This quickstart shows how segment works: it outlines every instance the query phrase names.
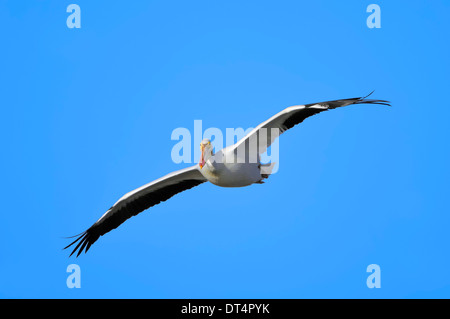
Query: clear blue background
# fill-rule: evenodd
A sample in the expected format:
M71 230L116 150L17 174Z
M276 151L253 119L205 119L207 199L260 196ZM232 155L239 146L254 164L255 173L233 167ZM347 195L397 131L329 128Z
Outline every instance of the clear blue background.
M66 27L68 1L28 1L2 0L0 6L1 207L0 238L0 298L450 298L449 257L449 126L450 108L448 104L449 46L449 1L376 1L381 8L381 29L369 29L366 24L368 1L153 1L75 1L81 8L81 30ZM204 128L252 127L290 105L362 96L375 89L374 98L391 100L393 107L362 105L326 112L309 119L280 138L280 169L266 184L237 189L224 189L208 184L183 193L131 219L103 237L78 259L68 258L69 252L61 249L71 241L63 238L85 230L125 193L167 173L192 164L173 164L171 132L179 126L193 130L194 119L202 119ZM81 266L81 289L66 288L67 266L73 262ZM381 289L366 288L367 266L374 263L381 266Z

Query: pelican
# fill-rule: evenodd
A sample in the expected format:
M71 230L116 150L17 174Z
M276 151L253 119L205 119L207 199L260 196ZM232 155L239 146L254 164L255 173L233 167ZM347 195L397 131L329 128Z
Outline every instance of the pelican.
M78 237L64 249L68 248L77 243L69 257L78 251L77 257L84 251L88 251L92 244L105 234L116 228L131 217L136 215L155 205L167 200L177 194L206 182L210 182L215 185L223 187L242 187L254 184L260 184L270 176L274 163L260 164L260 157L279 135L310 117L321 112L349 105L366 104L390 105L388 101L382 100L367 99L373 92L366 96L308 104L291 106L281 111L259 125L235 144L213 153L213 147L210 140L204 139L200 144L201 156L198 164L171 173L140 187L124 195L91 226L85 232L69 238Z

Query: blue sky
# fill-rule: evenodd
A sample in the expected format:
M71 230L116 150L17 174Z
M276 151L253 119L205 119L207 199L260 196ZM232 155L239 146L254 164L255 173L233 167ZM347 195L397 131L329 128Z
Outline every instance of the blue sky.
M381 29L369 29L366 24L368 1L280 1L174 2L76 1L81 9L81 29L69 29L66 25L68 1L1 1L0 6L0 64L2 168L0 242L0 298L446 298L450 297L448 184L449 178L448 120L450 113L446 95L449 86L448 1L376 1L381 9ZM194 120L202 120L203 128L216 127L221 129L254 126L288 106L364 95L374 90L373 98L391 100L393 107L362 105L331 111L311 118L280 137L280 169L264 184L230 190L204 184L134 217L96 242L87 254L75 259L61 249L70 242L62 237L74 235L91 226L122 194L186 165L171 161L172 131L180 126L193 130ZM66 288L67 266L74 263L81 267L81 289ZM366 266L377 263L381 269L381 289L368 289Z

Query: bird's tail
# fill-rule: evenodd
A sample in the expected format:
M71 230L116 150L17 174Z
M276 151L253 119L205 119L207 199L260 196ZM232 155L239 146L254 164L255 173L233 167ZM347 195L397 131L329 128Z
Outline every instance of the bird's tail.
M260 165L260 171L262 179L265 179L269 177L272 173L273 169L276 164L274 161L273 163L261 164Z

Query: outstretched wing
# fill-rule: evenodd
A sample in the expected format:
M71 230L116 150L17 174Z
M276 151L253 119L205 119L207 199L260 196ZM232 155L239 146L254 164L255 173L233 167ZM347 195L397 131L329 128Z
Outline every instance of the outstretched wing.
M86 253L92 244L101 236L116 228L121 224L131 217L136 215L145 210L164 201L181 192L196 186L207 181L199 171L197 165L174 172L154 181L126 194L115 203L102 217L83 233L76 235L77 239L63 249L65 249L77 243L70 256L78 250L77 258L84 249Z
M367 97L373 93L373 92L366 96L354 98L330 101L301 105L291 106L278 113L259 125L229 149L234 150L237 154L239 149L245 147L244 151L248 154L254 151L260 154L264 153L270 145L274 142L277 137L289 129L302 122L309 117L324 111L354 104L377 104L390 106L389 102L384 100L379 100L367 99Z

